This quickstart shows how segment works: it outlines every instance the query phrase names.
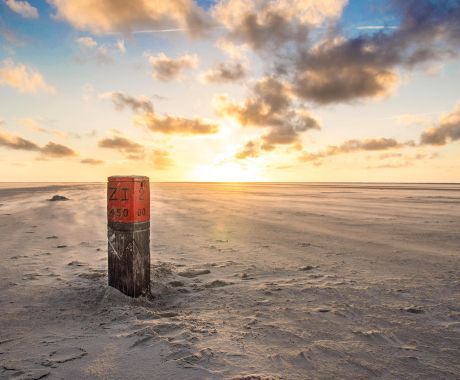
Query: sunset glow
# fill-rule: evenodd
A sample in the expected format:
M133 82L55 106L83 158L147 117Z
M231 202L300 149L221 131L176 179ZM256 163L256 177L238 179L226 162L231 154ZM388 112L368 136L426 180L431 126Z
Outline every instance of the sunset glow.
M0 8L0 174L5 181L102 181L111 174L142 173L157 181L353 181L454 182L460 180L460 115L458 85L460 81L458 18L458 2L441 1L401 2L346 0L321 1L309 0L292 2L261 0L250 2L238 0L168 2L144 0L129 2L74 0L23 1L1 0Z

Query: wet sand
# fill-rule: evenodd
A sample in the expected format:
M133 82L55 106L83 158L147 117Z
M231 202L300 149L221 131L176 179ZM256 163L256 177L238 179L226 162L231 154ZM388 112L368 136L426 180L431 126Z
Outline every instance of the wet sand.
M152 184L151 267L152 297L133 300L107 287L106 206L105 184L0 184L0 378L150 379L223 379L436 378L460 378L460 185L413 184ZM55 193L67 197L69 201L47 202Z

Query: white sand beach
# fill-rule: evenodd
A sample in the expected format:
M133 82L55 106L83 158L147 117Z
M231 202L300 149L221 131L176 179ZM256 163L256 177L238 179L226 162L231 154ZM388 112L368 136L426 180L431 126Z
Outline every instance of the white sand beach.
M151 183L151 255L152 297L132 299L107 286L106 184L1 184L0 189L0 379L329 379L403 378L408 379L451 379L460 378L460 185L414 184L257 184ZM68 197L68 201L48 202L56 194Z

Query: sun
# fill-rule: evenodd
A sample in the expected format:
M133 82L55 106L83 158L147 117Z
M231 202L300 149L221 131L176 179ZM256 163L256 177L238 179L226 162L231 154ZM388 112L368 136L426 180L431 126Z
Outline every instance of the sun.
M260 166L255 164L251 165L244 165L234 162L228 162L219 164L199 165L193 171L193 180L201 182L256 182L267 181L262 175L262 169Z

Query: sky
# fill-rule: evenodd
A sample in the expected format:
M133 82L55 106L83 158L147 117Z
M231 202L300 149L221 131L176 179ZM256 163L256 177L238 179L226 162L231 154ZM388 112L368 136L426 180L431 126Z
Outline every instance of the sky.
M104 182L109 175L139 174L149 176L152 181L397 182L460 182L460 0L374 0L288 0L209 0L205 1L179 0L97 0L0 0L0 182Z

